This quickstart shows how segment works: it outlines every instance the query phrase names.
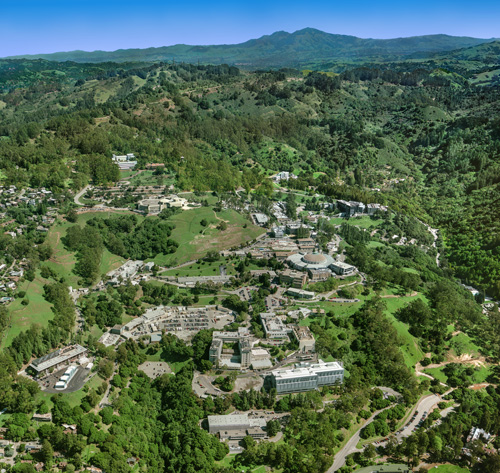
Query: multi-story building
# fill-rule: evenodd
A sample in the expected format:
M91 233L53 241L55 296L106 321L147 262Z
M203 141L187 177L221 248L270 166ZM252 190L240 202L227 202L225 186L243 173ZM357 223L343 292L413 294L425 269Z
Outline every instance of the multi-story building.
M267 435L264 429L266 425L265 419L258 417L250 419L247 414L215 415L208 416L208 421L209 433L214 434L219 434L221 440L229 439L230 440L241 440L248 435L256 439L261 439L266 437Z
M260 313L261 322L267 339L283 339L288 338L289 334L293 332L293 328L284 324L282 320L273 313Z
M325 362L320 359L318 363L300 363L296 365L294 369L282 370L273 371L271 376L273 385L277 390L278 394L283 393L309 391L327 385L343 384L344 368L339 362Z
M336 274L341 275L346 275L354 273L356 271L356 267L353 266L343 262L337 261L336 261L330 265L330 267Z
M289 285L294 288L301 289L307 282L307 275L304 273L287 269L280 274L280 283Z

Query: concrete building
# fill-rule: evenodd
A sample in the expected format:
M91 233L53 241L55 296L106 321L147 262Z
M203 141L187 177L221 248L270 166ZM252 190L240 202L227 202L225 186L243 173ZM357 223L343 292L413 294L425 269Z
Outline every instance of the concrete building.
M341 275L346 275L354 273L356 271L356 267L353 266L343 262L337 261L336 261L330 265L331 268L336 274Z
M293 328L284 324L281 318L277 316L273 313L261 313L260 316L261 322L267 339L287 339L292 332L293 334Z
M165 197L157 198L150 198L144 199L138 202L138 210L146 214L157 214L164 210L168 208L187 208L188 202L185 198L179 197L175 195L170 195Z
M378 211L385 212L389 209L387 207L377 203L371 203L366 205L366 213L371 216L372 215L373 215Z
M254 213L252 215L254 219L255 224L261 226L263 226L267 224L269 220L269 217L266 215L262 213Z
M117 155L113 154L112 157L112 161L116 162L120 170L130 170L134 168L137 164L137 162L135 159L135 155L132 153L130 153L126 155Z
M326 280L332 276L332 273L330 269L326 268L327 269L308 269L307 273L309 277L312 282L322 281Z
M265 419L258 417L250 419L247 414L240 414L238 415L232 414L230 415L214 415L208 416L208 425L209 433L214 434L219 434L221 440L242 440L245 436L249 435L256 439L261 439L266 437L267 435L265 431L266 421Z
M307 282L307 275L304 273L287 269L280 274L280 283L289 285L294 288L301 289Z
M347 216L352 216L358 213L365 213L366 205L360 202L352 201L338 200L337 203L339 210Z
M286 261L291 267L300 271L317 270L327 270L335 261L333 257L327 254L319 253L311 253L299 252L288 257Z
M315 293L311 291L302 290L300 289L290 288L287 290L287 294L291 296L296 298L313 299L315 295Z
M77 360L87 353L87 349L77 344L76 344L55 351L47 355L41 357L35 360L29 365L28 370L33 371L36 377L47 374L51 370L56 370Z
M344 369L339 362L325 362L320 359L318 363L300 363L296 365L294 369L282 370L273 371L271 376L273 385L279 394L283 393L309 391L327 385L343 384Z
M118 268L106 274L110 277L108 284L114 286L118 286L123 283L124 284L129 280L135 277L144 264L142 260L129 260Z
M252 367L255 369L267 368L272 366L269 351L261 349L253 349L253 343L248 329L244 327L240 327L237 332L218 331L214 331L212 343L209 349L209 359L212 363L232 369L242 369ZM232 348L227 346L232 343Z
M299 343L299 352L304 354L309 353L315 353L315 340L313 335L310 330L308 326L297 326L294 330L294 334Z

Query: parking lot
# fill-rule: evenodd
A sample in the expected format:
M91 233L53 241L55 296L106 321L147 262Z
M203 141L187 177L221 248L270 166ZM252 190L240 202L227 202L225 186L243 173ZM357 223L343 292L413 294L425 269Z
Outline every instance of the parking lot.
M65 373L67 367L64 368L53 373L39 381L39 383L41 390L46 392L53 393L69 393L77 391L81 389L84 385L90 370L82 367L78 365L76 373L70 381L66 389L62 390L55 389L55 385L59 380L61 376Z

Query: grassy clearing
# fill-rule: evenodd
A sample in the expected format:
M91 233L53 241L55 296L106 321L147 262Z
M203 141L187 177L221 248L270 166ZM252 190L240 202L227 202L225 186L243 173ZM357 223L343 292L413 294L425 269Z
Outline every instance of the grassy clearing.
M196 209L188 210L174 216L167 220L176 226L171 237L179 243L176 253L168 255L158 255L154 260L158 265L167 266L172 266L203 257L208 251L213 250L219 251L236 246L254 239L266 231L252 224L242 215L232 210L227 210L217 213L211 207L202 207ZM223 220L227 223L227 230L221 231L215 227ZM209 224L204 227L200 222L205 219Z
M468 469L453 465L441 465L431 469L432 473L471 473Z
M486 381L491 372L490 368L486 366L483 366L479 368L475 368L474 373L471 377L472 384L477 384L482 383ZM448 383L448 376L444 372L444 367L437 368L430 368L423 371L432 376L442 382L446 384Z
M16 336L23 331L27 330L31 324L38 324L45 328L54 315L51 309L52 305L43 298L43 285L49 282L40 276L38 270L36 276L32 282L26 281L20 285L20 290L25 291L30 303L26 306L21 304L22 299L16 299L9 305L9 312L11 319L9 326L6 331L1 344L2 348L8 347Z
M474 342L467 334L463 333L459 333L453 337L449 342L449 348L453 351L456 356L460 356L463 354L480 355L480 347L474 343Z
M150 170L145 170L133 177L129 181L131 186L169 186L174 183L174 179L162 174L162 176L154 175L154 171ZM132 174L136 174L135 170Z
M402 341L401 348L406 364L409 368L413 368L419 360L423 358L424 354L418 345L417 340L408 332L408 325L402 322L398 321L394 315L396 311L417 298L421 298L425 300L425 297L419 294L415 297L409 297L389 298L385 299L387 309L385 312L396 329Z
M231 259L223 258L214 262L206 262L196 263L180 268L166 271L160 274L163 276L176 276L180 277L199 276L212 276L220 274L220 266L226 266L226 273L230 275L236 274L235 264Z
M363 216L361 217L353 217L349 218L337 217L330 219L330 223L333 225L340 225L345 222L345 223L363 228L369 229L370 228L374 228L380 225L384 221L381 219L373 219L368 216Z

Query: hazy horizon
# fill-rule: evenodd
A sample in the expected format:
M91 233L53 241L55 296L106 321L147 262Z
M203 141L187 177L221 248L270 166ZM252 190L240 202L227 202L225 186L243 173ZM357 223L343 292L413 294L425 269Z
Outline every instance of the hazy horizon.
M0 57L79 50L88 51L112 51L120 49L159 47L180 44L198 45L237 44L279 31L293 32L308 27L334 34L350 35L362 38L387 39L435 34L445 34L453 36L467 36L486 39L499 37L500 4L491 0L476 2L473 6L463 1L449 1L439 2L424 0L417 5L402 5L394 1L386 0L377 3L361 0L354 5L337 4L323 0L313 0L305 10L303 3L295 0L268 2L260 0L235 4L226 0L220 0L211 4L195 0L186 7L170 1L146 0L139 4L128 0L88 1L83 4L75 4L60 0L50 0L46 2L6 0L0 20Z

